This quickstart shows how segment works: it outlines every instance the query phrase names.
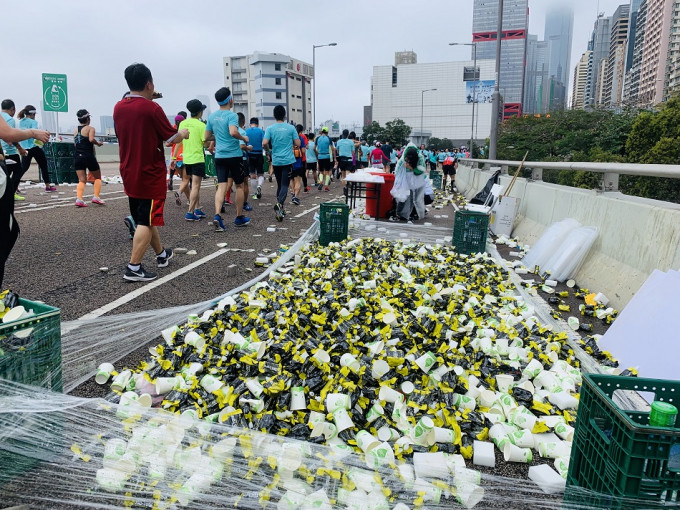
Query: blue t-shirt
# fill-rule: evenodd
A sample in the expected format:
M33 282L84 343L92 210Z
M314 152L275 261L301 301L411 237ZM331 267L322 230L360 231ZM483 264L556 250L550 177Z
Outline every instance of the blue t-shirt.
M318 151L318 160L326 159L330 159L330 149L331 143L330 138L326 135L320 135L316 140L316 147Z
M367 162L367 159L369 154L372 149L367 145L365 144L360 147L362 152L360 160L362 162Z
M316 163L317 159L316 155L314 151L315 146L315 142L313 141L309 141L307 148L306 155L307 163Z
M352 140L343 138L337 141L336 146L338 150L338 157L347 157L351 158L354 150L354 143Z
M295 158L295 163L293 164L293 168L301 168L303 165L303 161L302 156L298 158ZM300 145L300 149L306 148L306 144L304 139L303 136L299 135Z
M5 155L13 155L18 154L18 150L13 145L8 143L3 140L0 140L3 151ZM5 112L1 112L1 116L7 123L11 128L16 128L15 119Z
M206 131L212 132L215 137L215 158L223 158L242 157L242 152L240 145L240 141L232 136L229 131L229 126L235 126L238 128L238 115L230 110L219 110L210 114L206 126Z
M248 151L246 151L246 146L250 144L250 142L249 141L247 145L244 141L240 140L239 141L240 147L242 151L243 158L246 159L248 155ZM247 131L240 127L238 129L240 135L244 137L248 136L247 135Z
M254 148L250 151L250 154L262 154L263 151L262 146L262 141L264 136L264 132L261 128L257 127L250 127L245 130L246 135L249 139L248 145L250 145Z
M34 119L27 117L23 117L25 118L19 120L19 129L38 129L38 122ZM34 144L35 138L30 138L19 143L23 148L27 150L32 148L36 145Z
M293 125L283 122L277 122L267 127L263 140L269 142L272 149L272 164L276 166L291 165L296 162L293 151L294 140L299 139L297 131Z
M437 155L433 152L431 152L429 156L429 159L431 163L436 163L437 161Z
M438 158L439 162L443 162L445 158L446 160L447 154L443 151L439 153Z

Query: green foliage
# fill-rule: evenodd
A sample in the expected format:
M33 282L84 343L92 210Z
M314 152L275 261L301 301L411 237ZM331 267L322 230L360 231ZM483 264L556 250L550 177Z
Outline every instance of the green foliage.
M363 127L363 137L368 141L369 145L373 144L377 141L383 141L385 137L385 129L380 126L378 122L374 121L368 125Z
M411 127L406 124L402 119L396 119L387 122L384 128L386 140L399 147L407 144L409 140L409 136L411 132Z
M454 145L452 140L445 138L441 139L436 137L432 137L429 139L428 148L430 150L444 150L453 148Z

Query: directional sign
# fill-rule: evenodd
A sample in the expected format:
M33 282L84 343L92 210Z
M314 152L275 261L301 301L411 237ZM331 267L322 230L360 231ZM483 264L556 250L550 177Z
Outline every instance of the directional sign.
M64 112L68 112L67 77L65 74L48 74L42 73L43 104L44 111Z

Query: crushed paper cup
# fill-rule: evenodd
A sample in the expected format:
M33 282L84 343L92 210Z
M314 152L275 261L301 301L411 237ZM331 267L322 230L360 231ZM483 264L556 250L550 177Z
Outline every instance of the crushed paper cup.
M200 383L203 388L210 393L218 391L224 384L220 379L210 374L206 374L206 375L202 377Z
M456 484L456 500L463 506L468 509L473 508L484 498L484 489L478 485L471 483L461 482Z
M543 464L536 466L530 466L528 475L529 479L538 485L545 494L554 494L564 492L566 485L566 480L547 464Z
M361 366L358 360L350 353L346 353L341 356L340 363L342 367L347 367L354 372L358 372Z
M132 372L128 370L124 370L114 377L113 381L110 388L114 391L123 391L126 387L128 383L132 376Z
M385 375L390 369L389 364L385 361L381 359L373 361L372 373L372 377L377 380L381 379L383 375Z
M190 331L186 333L184 340L185 344L195 347L198 351L202 350L206 342L205 338L204 338L194 331Z
M527 448L521 448L511 443L506 443L503 448L504 459L506 462L531 463L533 459L533 455L531 449Z
M95 376L95 382L100 385L106 384L111 376L111 374L114 370L114 366L110 363L103 363L98 366L97 372Z
M512 376L504 374L497 374L495 378L496 378L496 382L499 393L507 393L514 381L514 379Z
M388 402L392 403L404 401L404 395L401 393L385 385L381 385L379 393L379 400Z
M430 352L427 352L415 360L416 365L426 374L433 368L436 361L436 355Z

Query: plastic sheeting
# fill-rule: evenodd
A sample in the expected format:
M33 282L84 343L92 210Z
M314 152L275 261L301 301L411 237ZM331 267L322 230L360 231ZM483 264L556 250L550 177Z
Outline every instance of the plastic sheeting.
M581 226L579 222L573 219L566 219L559 222L556 222L549 226L523 259L522 261L527 268L533 268L536 266L543 269L545 265L559 248L568 234L575 229Z
M574 278L586 259L590 250L597 238L599 231L598 227L579 227L570 232L550 258L541 269L549 273L551 279L563 282L570 278Z

